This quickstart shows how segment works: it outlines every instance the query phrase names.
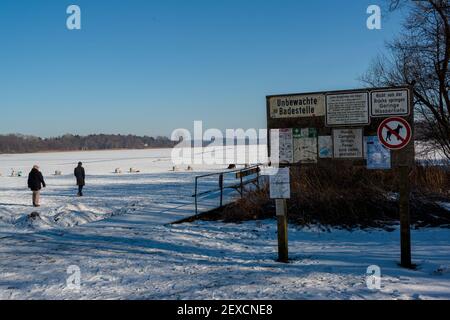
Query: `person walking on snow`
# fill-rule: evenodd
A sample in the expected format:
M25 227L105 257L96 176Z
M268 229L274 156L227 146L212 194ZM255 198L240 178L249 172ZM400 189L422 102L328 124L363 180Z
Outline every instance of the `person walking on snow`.
M42 187L46 188L46 185L42 174L39 170L39 166L35 165L34 165L28 176L28 186L32 192L32 196L33 206L35 207L39 207L40 205L40 191Z
M77 167L74 170L74 174L76 178L78 187L78 196L83 196L83 188L85 185L85 171L83 167L82 166L82 162L79 162Z

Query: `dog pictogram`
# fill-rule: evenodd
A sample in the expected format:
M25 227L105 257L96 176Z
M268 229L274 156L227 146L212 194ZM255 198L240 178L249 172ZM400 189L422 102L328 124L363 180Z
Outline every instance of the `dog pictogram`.
M388 130L386 134L386 141L392 141L391 138L394 133L395 135L395 136L400 138L401 139L402 139L400 134L401 132L404 128L402 125L398 124L397 128L393 130Z

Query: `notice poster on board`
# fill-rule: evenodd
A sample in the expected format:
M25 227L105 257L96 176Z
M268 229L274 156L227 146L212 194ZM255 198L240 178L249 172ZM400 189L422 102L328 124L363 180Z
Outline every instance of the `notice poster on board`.
M294 163L317 163L318 159L317 152L317 129L313 128L294 128L293 131Z
M324 159L333 157L333 148L332 137L330 136L320 136L319 135L318 140L319 158Z
M382 170L386 170L391 169L391 154L390 150L385 147L379 140L377 136L368 136L367 139L367 168L373 170L379 169Z
M289 164L293 162L293 134L292 129L279 129L279 163L287 163Z
M364 157L363 137L363 128L357 129L333 129L333 150L334 158L349 159L355 159Z
M408 116L410 113L410 103L409 90L405 89L400 90L391 90L375 91L371 92L371 116L374 117L403 116Z
M326 126L343 126L366 125L370 124L369 111L369 96L368 92L363 92L359 93L335 94L327 95L326 102Z

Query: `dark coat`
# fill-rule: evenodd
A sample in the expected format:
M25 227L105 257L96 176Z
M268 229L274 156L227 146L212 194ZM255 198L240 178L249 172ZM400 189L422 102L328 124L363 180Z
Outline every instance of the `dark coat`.
M28 187L33 191L37 191L41 190L42 186L45 187L47 187L46 186L42 173L37 169L33 168L29 174L28 179Z
M84 186L85 184L85 171L83 167L81 166L79 166L75 168L74 173L75 176L77 181L77 185L80 186Z

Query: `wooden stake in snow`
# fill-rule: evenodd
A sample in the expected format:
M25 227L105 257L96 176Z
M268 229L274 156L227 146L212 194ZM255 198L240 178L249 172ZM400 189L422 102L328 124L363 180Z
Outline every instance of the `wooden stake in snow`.
M278 223L278 244L279 262L287 263L289 259L288 256L288 235L287 208L287 204L286 199L290 199L290 172L289 168L278 168L276 174L270 176L270 195L272 199L275 199L276 203L276 212Z
M278 261L283 263L287 263L289 259L288 256L288 232L287 225L288 227L287 216L287 206L286 199L276 199L276 208L278 224L277 231L278 229L278 250L279 256Z
M411 255L411 247L410 224L410 185L410 180L409 176L410 168L407 166L401 166L399 169L400 193L399 204L400 221L401 235L401 266L407 268L412 268Z

